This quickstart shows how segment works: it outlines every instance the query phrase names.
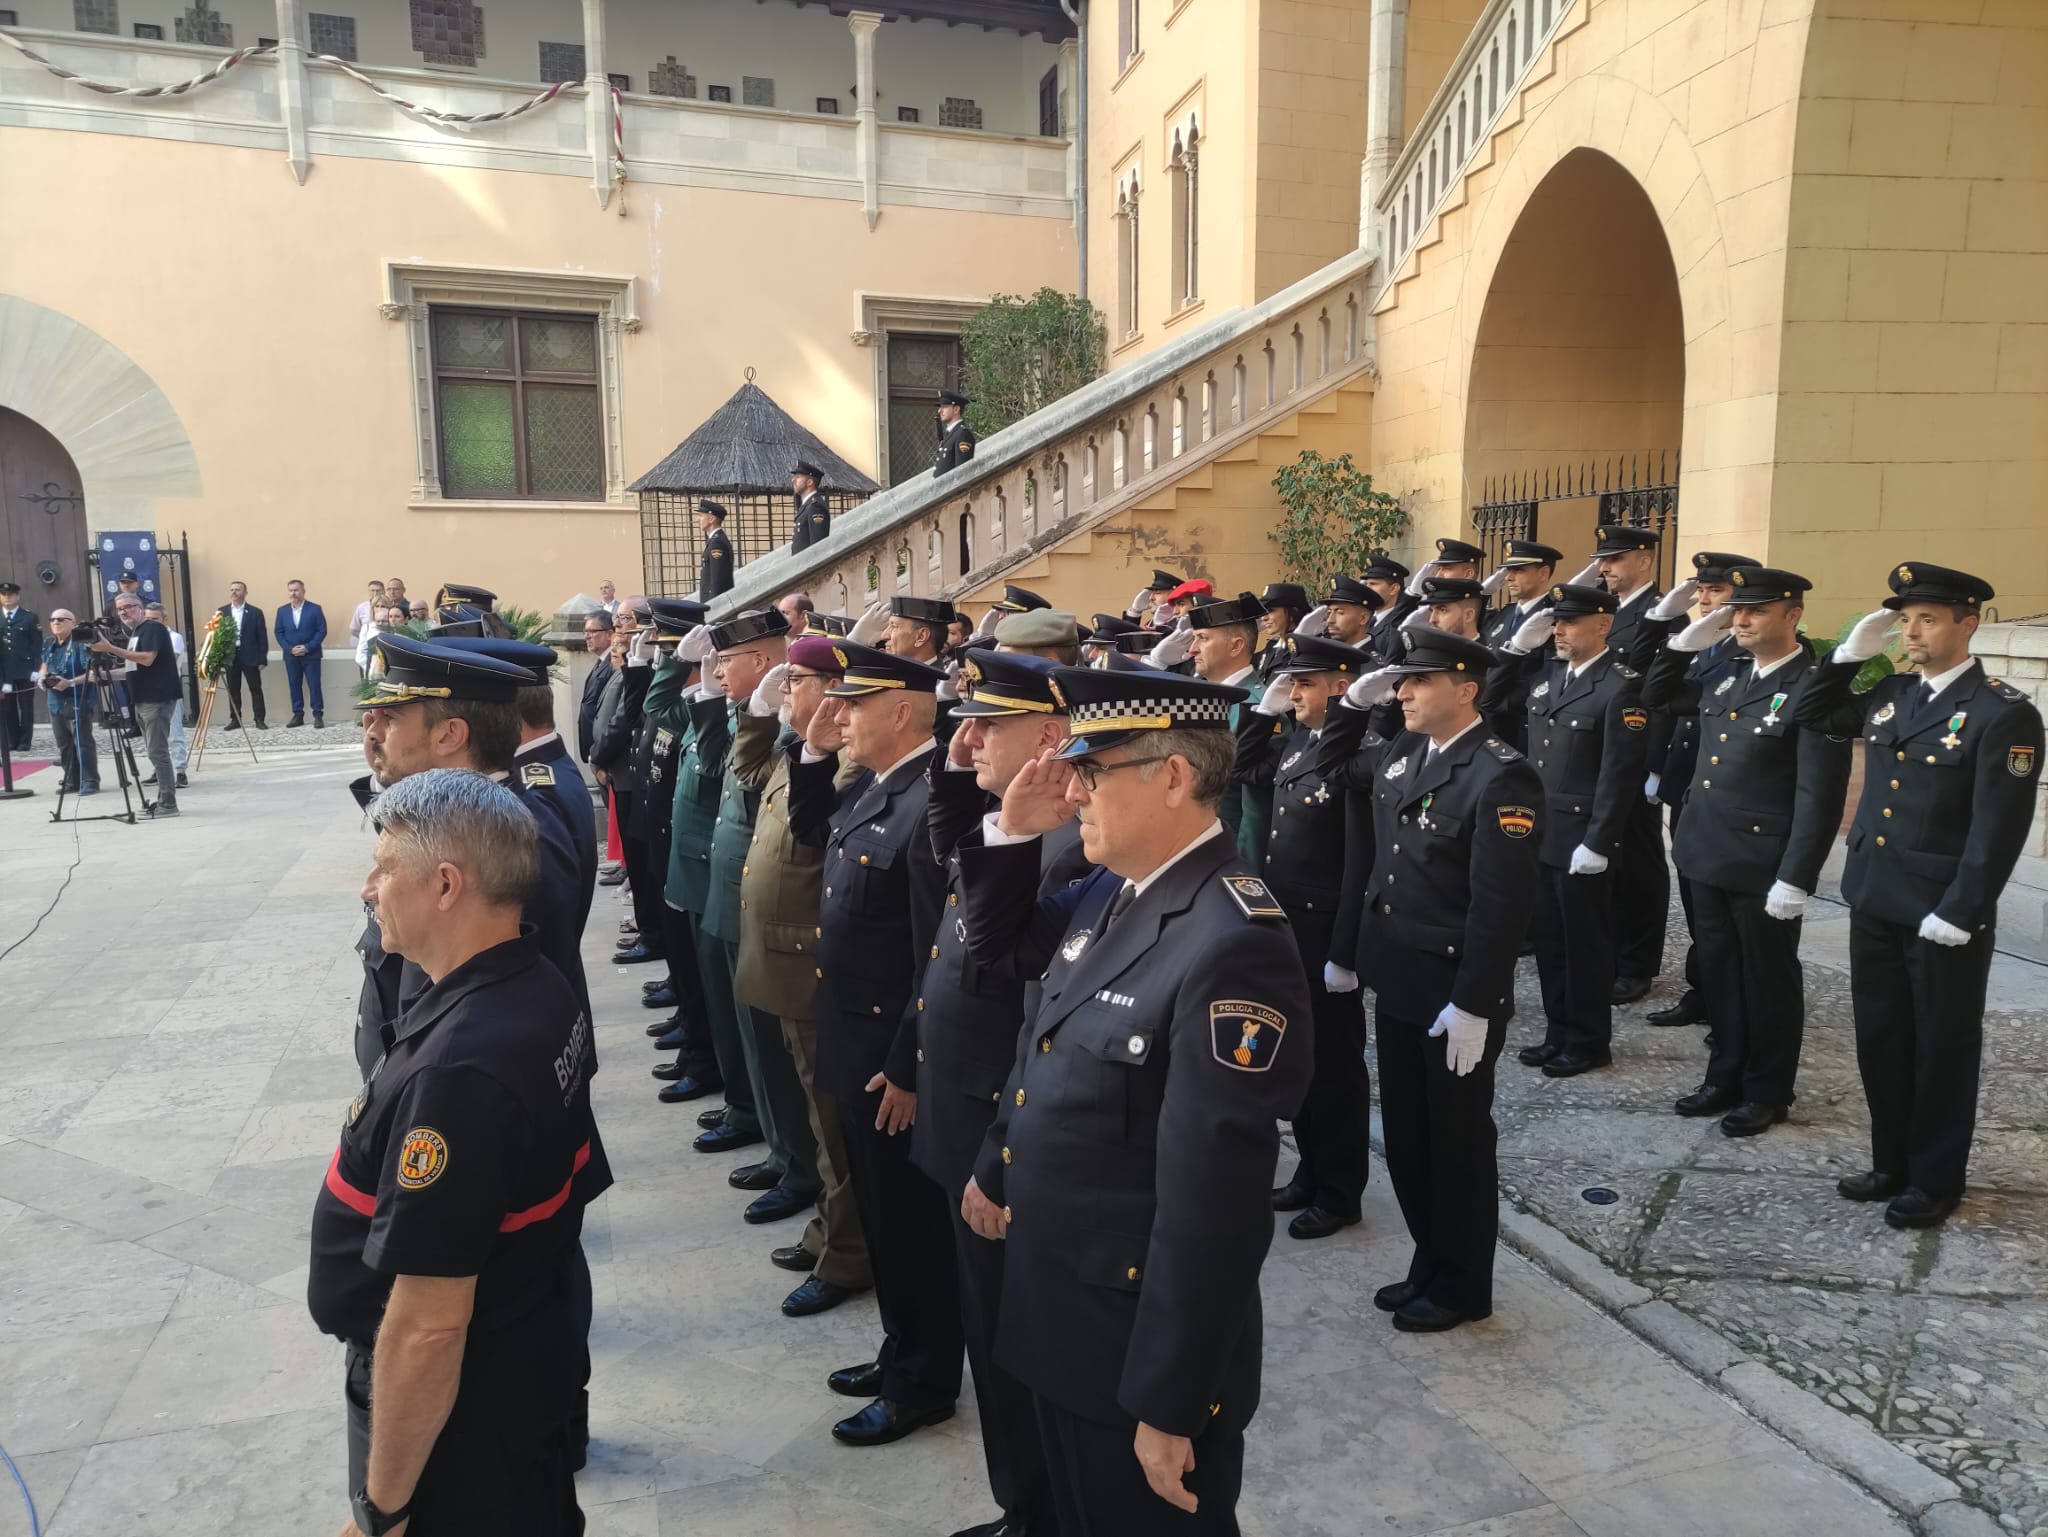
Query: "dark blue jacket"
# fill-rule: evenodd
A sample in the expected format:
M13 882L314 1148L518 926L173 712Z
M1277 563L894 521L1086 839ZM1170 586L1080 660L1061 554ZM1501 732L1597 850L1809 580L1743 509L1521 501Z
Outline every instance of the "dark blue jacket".
M260 667L266 664L270 644L267 623L262 609L253 603L244 604L242 621L237 635L233 656L234 664L244 668ZM232 606L224 604L217 610L227 624L233 624Z
M304 604L301 619L294 623L291 605L287 603L278 608L273 625L275 638L280 650L289 656L293 646L306 646L308 655L318 655L327 633L326 619L320 605L309 600Z

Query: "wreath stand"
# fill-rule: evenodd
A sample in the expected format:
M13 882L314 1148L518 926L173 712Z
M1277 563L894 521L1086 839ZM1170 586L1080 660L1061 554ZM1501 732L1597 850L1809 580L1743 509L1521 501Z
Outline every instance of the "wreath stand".
M194 728L195 740L189 755L188 768L195 770L200 766L208 741L207 733L218 689L218 678L208 677L205 681L196 722ZM243 744L248 752L252 763L259 761L250 735L245 726L242 730ZM230 696L229 710L232 721L240 726L240 712L235 700Z

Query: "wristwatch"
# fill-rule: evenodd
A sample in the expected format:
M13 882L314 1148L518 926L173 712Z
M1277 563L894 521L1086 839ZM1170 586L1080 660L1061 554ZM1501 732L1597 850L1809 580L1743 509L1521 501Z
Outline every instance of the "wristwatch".
M351 1501L354 1524L367 1537L381 1537L408 1518L410 1513L410 1502L393 1512L383 1512L369 1499L366 1486L354 1494Z

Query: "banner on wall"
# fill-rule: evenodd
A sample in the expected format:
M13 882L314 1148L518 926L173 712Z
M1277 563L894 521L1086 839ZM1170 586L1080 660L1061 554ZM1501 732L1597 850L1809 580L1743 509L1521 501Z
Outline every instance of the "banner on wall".
M152 531L107 531L95 536L98 554L97 584L103 611L110 611L123 573L131 572L138 578L138 591L144 602L163 601L157 539Z

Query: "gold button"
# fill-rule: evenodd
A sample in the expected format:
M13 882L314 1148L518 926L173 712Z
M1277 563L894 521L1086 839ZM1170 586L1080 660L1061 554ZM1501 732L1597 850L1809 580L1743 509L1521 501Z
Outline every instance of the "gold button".
M1886 845L1886 840L1884 836L1880 835L1875 840L1877 846L1882 847Z
M814 937L822 938L822 930L821 926L814 927Z
M1024 1090L1020 1088L1015 1095L1015 1104L1021 1107L1026 1103L1026 1094Z
M1003 1213L1006 1221L1013 1220L1013 1215L1012 1208L1007 1205L1003 1208Z
M1926 758L1926 762L1929 764L1934 764L1937 760L1935 755L1929 754Z
M924 1000L919 998L917 1002L917 1010L923 1013L925 1006ZM875 1010L876 1014L880 1012L879 1007Z
M816 978L822 979L823 975L822 968L814 968Z
M948 905L958 905L958 898L957 894L948 893Z
M864 866L869 864L869 857L863 853L860 857L859 863Z
M1719 761L1720 761L1718 755L1710 757L1710 765L1718 765Z
M1901 782L1895 779L1890 781L1890 788L1896 790L1901 787L1900 783Z
M1040 1053L1049 1053L1052 1048L1051 1042L1049 1038L1041 1038L1039 1045Z
M1727 713L1730 720L1734 720L1738 718L1738 714L1735 710L1731 710Z
M933 945L930 949L930 958L937 958L939 954L939 946Z
M1895 755L1899 761L1904 761L1906 755L1904 751L1900 751Z
M1140 1270L1136 1267L1130 1267L1127 1271L1127 1280L1136 1281L1140 1278Z
M1882 809L1882 816L1889 819L1893 814L1892 809L1888 807Z
M878 1015L882 1012L878 1006L871 1006L871 1013Z
M1010 1148L1004 1147L1001 1152L1002 1161L1007 1165L1012 1162L1012 1153Z
M1719 740L1725 743L1729 739L1727 733L1721 733Z

